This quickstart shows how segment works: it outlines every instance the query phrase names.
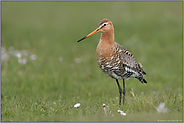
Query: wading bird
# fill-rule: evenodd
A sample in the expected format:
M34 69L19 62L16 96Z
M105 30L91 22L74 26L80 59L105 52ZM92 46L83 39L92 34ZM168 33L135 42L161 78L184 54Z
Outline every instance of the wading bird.
M119 90L119 107L121 104L121 97L123 92L123 104L124 106L125 94L125 83L124 79L135 78L136 78L142 83L147 83L143 76L144 75L146 75L146 73L142 68L142 67L141 63L137 62L131 52L130 52L122 46L115 42L114 41L114 28L112 22L107 19L102 19L99 23L98 28L86 36L79 40L77 41L79 42L85 39L98 32L101 32L101 37L96 50L97 57L98 63L99 66L104 73L116 80ZM123 91L118 81L119 79L123 79Z

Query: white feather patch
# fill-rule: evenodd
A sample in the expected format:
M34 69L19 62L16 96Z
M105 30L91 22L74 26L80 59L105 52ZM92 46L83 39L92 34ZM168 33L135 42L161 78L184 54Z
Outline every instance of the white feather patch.
M115 60L118 61L120 59L118 58Z
M110 23L108 22L105 22L99 26L100 27L97 27L101 29L104 25L106 23L106 25Z
M112 56L111 59L112 60L114 56Z
M122 77L117 75L113 72L111 74L114 78L118 79L122 79Z
M118 69L120 67L114 67L111 69Z
M110 68L113 67L109 65L105 66Z
M125 70L128 72L132 72L133 73L132 76L133 77L139 76L138 72L135 71L127 67L125 67Z

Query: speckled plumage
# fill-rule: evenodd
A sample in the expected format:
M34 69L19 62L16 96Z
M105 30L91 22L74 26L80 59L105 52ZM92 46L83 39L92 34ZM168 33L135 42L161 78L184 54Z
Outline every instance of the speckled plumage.
M112 22L107 19L102 19L104 20L101 20L98 26L99 27L105 23L107 23L107 22L111 25L108 29L107 31L102 31L101 37L96 51L97 52L97 56L98 64L102 71L108 75L109 76L115 79L123 79L136 78L143 83L147 83L145 79L144 80L143 75L146 75L146 72L142 69L142 65L138 62L135 59L131 52L130 52L122 46L115 42L114 41L114 29L112 23Z
M147 83L143 77L142 75L146 75L146 73L141 67L142 65L138 62L135 59L131 52L130 52L126 49L120 45L115 42L113 43L115 44L108 48L106 46L106 51L108 51L109 55L105 54L105 57L102 52L102 50L100 55L97 55L98 64L99 66L102 70L105 73L109 76L115 79L123 79L136 78L142 82L143 83Z
M102 19L99 23L98 28L86 36L79 40L77 41L79 42L94 34L98 32L101 32L101 37L96 50L98 64L102 71L109 76L116 80L119 90L120 95L119 100L119 106L121 103L121 94L123 93L123 103L124 105L125 91L125 84L124 79L135 78L137 78L140 82L145 83L147 83L143 76L144 75L146 75L146 73L142 68L142 67L141 63L137 62L131 52L130 52L122 46L115 42L114 41L114 28L112 22L107 19ZM123 79L123 92L122 90L118 81L119 79Z

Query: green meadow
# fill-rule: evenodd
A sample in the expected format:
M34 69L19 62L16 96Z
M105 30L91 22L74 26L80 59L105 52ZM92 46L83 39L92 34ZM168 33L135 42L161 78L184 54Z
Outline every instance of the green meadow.
M116 121L122 122L125 121L150 121L155 122L159 121L182 122L183 118L183 53L183 2L126 2L122 1L116 2L40 2L4 2L1 2L1 56L4 52L7 57L6 61L1 58L1 122L20 121L43 121L47 122L58 121ZM125 105L119 107L119 91L115 80L109 77L101 71L97 63L96 56L96 49L100 36L100 32L79 43L77 41L97 28L99 21L104 18L106 18L112 21L115 31L115 41L127 49L133 54L137 61L141 63L147 74L144 76L148 83L143 85L136 79L125 80L126 90ZM165 105L168 112L162 113L157 112L157 108L162 101ZM126 117L117 112L118 108L126 113ZM81 103L80 107L76 108L72 107L77 103ZM102 103L106 104L105 111ZM32 59L33 54L36 58ZM25 62L19 62L24 59ZM121 85L122 87L122 80L120 80Z

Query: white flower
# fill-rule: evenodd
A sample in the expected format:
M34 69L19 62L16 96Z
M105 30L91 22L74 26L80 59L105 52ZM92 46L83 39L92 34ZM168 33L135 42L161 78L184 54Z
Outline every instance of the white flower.
M167 107L166 109L165 106L165 105L162 101L157 108L156 108L158 113L167 113L168 111Z
M103 106L106 116L107 114L107 110L109 110L109 107L105 105L107 104L103 103L102 108Z
M78 103L73 106L76 108L78 108L80 105L80 103Z
M23 59L19 58L18 61L18 63L22 64L26 64L27 63L27 59L25 58Z
M22 60L22 64L26 64L27 63L27 59L25 58L23 59Z
M119 111L121 115L125 116L127 114L125 113L121 110L117 110L118 113Z
M17 58L21 58L22 55L21 52L17 52L16 55Z

